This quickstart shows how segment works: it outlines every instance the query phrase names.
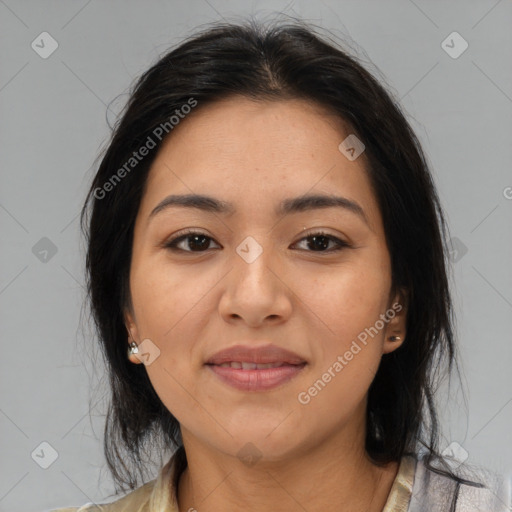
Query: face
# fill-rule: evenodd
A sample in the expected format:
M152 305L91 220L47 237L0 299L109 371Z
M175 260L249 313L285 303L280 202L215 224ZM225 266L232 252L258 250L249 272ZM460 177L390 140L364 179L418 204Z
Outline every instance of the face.
M340 121L313 104L300 100L257 103L237 96L199 109L176 126L154 160L135 224L130 282L133 309L126 312L126 326L137 345L146 340L146 368L153 387L164 404L180 423L185 444L194 442L233 456L249 444L263 457L286 457L312 448L338 432L360 432L364 422L367 393L383 355L399 347L405 336L406 308L401 296L392 296L390 259L380 213L365 170L365 153L351 161L337 148L348 135ZM288 379L268 388L241 389L227 382L205 362L218 351L234 346L261 347L272 344L296 354L306 364L290 369ZM156 206L169 195L203 194L232 206L225 212L170 204L151 215ZM338 196L358 205L352 208L340 206L293 208L278 212L281 202L310 195ZM402 341L387 341L395 333Z

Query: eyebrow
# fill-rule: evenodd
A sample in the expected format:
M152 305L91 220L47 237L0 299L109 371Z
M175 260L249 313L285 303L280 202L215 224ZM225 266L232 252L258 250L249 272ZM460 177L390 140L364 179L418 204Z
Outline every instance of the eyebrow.
M363 209L357 202L341 196L317 194L310 194L293 198L285 199L278 204L274 212L275 216L281 216L313 210L337 207L353 213L358 216L369 226L367 217ZM149 215L148 222L159 213L171 207L177 207L202 210L206 212L227 215L234 214L236 210L233 204L216 198L200 194L187 194L185 195L170 195L166 197L153 209Z

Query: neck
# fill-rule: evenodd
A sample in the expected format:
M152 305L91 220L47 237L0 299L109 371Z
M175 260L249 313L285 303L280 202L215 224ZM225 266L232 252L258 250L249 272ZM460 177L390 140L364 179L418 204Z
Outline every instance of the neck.
M397 461L382 468L374 465L365 454L364 449L357 449L358 443L348 443L337 437L320 446L271 461L262 458L253 465L246 465L235 456L224 454L200 443L185 444L188 464L181 476L178 487L178 502L180 511L197 510L204 512L222 511L231 512L242 510L257 512L272 510L278 512L288 512L300 510L335 510L341 512L382 512L398 469Z

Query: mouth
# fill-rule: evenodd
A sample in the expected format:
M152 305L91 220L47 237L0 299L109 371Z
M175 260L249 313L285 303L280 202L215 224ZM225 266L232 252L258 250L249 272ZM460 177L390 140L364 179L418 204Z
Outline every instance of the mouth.
M251 366L247 366L247 364L266 365L270 364L274 367L285 365L299 365L307 362L306 360L297 354L289 350L270 344L263 346L254 346L250 344L241 344L226 348L216 353L206 360L204 364L211 365L221 365L225 364L234 365L246 365L245 367L237 366L246 369L255 369Z
M230 362L226 362L219 364L215 364L211 363L208 365L215 366L226 368L232 368L240 370L261 370L286 366L299 366L304 365L307 363L294 364L283 362L257 363L241 361L232 361Z
M308 363L292 364L281 362L268 363L262 364L246 362L233 361L220 364L207 364L206 367L223 383L237 390L247 392L257 392L268 391L282 386L299 375Z
M246 343L228 347L216 353L205 361L205 365L222 383L241 391L267 391L283 385L300 374L307 364L306 360L297 354L287 349L271 344L257 346L257 341L246 341Z

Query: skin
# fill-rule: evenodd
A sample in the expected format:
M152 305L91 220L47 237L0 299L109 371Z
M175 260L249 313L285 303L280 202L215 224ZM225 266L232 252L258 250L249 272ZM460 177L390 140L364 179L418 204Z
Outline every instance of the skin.
M161 352L146 368L157 395L180 423L188 464L178 484L179 511L187 511L192 507L201 511L294 511L299 510L382 511L399 467L396 462L380 468L371 462L364 449L365 411L368 390L383 355L397 349L405 339L406 297L404 292L391 296L391 265L380 213L365 170L365 154L350 162L337 147L349 133L342 122L318 106L301 100L257 103L243 97L234 97L197 109L172 130L153 163L135 224L130 280L132 309L125 312L127 329L137 344L148 338ZM219 350L238 343L261 345L271 342L297 353L309 362L298 376L277 388L262 392L244 392L226 385L204 365L207 358ZM351 345L358 335L398 302L403 307L306 406L298 402L298 393L308 390ZM272 210L282 200L307 193L337 194L358 202L366 214L368 224L355 214L340 208L318 209L276 217ZM203 193L233 203L237 213L226 215L176 207L167 208L148 221L151 210L169 194ZM189 237L179 244L183 252L173 252L162 245L188 227L212 238L198 251ZM307 236L321 229L351 245L333 253L336 243L330 241L327 249L319 249ZM256 239L264 252L249 264L235 250L248 235ZM253 464L246 464L237 454L246 445L260 458ZM387 341L390 335L400 335L401 341Z

